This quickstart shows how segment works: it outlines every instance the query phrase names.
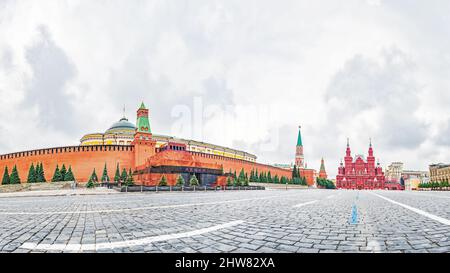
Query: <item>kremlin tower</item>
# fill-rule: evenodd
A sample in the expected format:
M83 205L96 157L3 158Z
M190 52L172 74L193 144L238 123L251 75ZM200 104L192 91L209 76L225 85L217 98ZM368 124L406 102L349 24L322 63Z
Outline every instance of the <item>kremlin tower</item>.
M132 145L134 145L135 153L135 159L134 166L140 166L146 163L146 160L151 156L152 156L156 153L155 149L156 141L152 139L152 136L149 119L149 110L145 106L143 102L137 112L137 117L136 128L134 138Z
M297 142L296 149L295 164L299 169L303 169L305 168L304 159L303 147L301 133L301 126L299 126L299 129Z
M301 126L299 126L298 138L297 139L295 158L295 165L298 169L300 174L300 176L305 178L307 183L309 186L313 186L315 183L317 174L315 170L313 169L308 169L307 165L305 162L304 152L303 147L301 131Z
M321 162L321 164L319 174L319 178L327 179L328 176L327 175L325 168L324 160L322 157Z

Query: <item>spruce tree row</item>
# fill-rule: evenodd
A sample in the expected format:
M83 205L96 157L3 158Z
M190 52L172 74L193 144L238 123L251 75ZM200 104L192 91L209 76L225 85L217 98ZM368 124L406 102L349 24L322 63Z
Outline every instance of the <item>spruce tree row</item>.
M35 168L34 163L32 163L31 167L30 165L28 176L26 182L29 183L41 183L46 182L45 175L42 163L37 163ZM7 165L4 170L4 173L2 179L2 185L13 184L20 184L21 182L19 174L17 168L17 166L14 166L12 171L10 175L9 172Z
M244 169L241 169L241 170L238 177L236 174L236 171L234 171L234 175L231 171L230 169L229 173L230 175L228 176L226 182L228 187L229 186L249 186L249 182L251 182L251 178L249 178L247 173L245 173ZM249 176L252 177L252 174Z
M11 174L9 174L9 171L7 166L5 167L4 174L2 180L2 185L15 184L20 184L21 182L19 174L17 168L17 166L15 165L12 170Z
M34 167L34 164L31 165L29 171L27 181L27 183L41 183L46 182L44 171L42 163L37 163L36 167Z
M306 177L302 177L299 170L295 165L294 167L291 180L289 178L282 176L281 178L277 175L273 176L269 170L266 174L266 172L262 172L258 173L258 170L253 169L250 173L250 182L261 183L287 184L307 185Z
M336 189L336 187L334 183L330 180L323 178L317 178L316 181L317 186L319 186L319 188L332 189Z
M42 183L47 182L45 176L44 168L42 163L37 163L35 167L33 162L31 166L30 166L26 182L29 183ZM53 177L51 181L55 182L74 181L75 179L71 167L67 170L64 164L60 170L57 164ZM5 168L2 180L2 185L13 184L20 184L21 182L18 172L17 168L15 165L10 175L9 172L8 167Z
M63 164L61 168L62 169L59 169L59 165L57 165L52 179L51 181L54 182L60 182L71 181L75 181L75 178L71 168L71 166L69 166L69 169L66 169L65 165Z
M126 184L124 185L130 186L134 184L134 181L132 172L131 167L128 172L124 167L121 174L120 171L119 164L117 164L114 178L114 182L121 183ZM98 177L96 173L96 169L94 168L93 172L90 177L87 184L86 183L86 187L90 188L95 187L95 184L99 182L99 181ZM101 179L100 181L104 183L112 182L111 181L109 175L108 176L107 164L105 163Z
M189 185L192 186L199 186L200 184L197 178L194 173L194 175L192 175L189 181ZM179 175L176 182L176 186L184 186L185 184L185 180L182 175ZM167 178L163 175L160 180L158 186L162 187L167 186L168 186Z

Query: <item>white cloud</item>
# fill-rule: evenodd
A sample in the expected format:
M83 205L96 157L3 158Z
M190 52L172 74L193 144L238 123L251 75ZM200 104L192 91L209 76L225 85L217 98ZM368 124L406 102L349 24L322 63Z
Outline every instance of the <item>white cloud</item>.
M205 106L217 105L219 109L229 109L227 116L250 120L248 126L239 122L235 125L224 124L220 115L210 115L203 123L203 140L244 149L257 154L262 162L293 162L298 125L302 123L306 157L309 166L318 168L323 155L329 173L334 174L344 151L346 136L351 137L355 152L366 152L368 137L373 137L377 155L385 165L394 160L404 161L408 168L426 169L429 163L449 160L450 144L447 138L450 121L449 101L450 44L448 8L448 1L424 2L367 0L331 1L90 1L0 1L0 35L7 38L0 40L0 95L2 99L0 127L0 153L50 146L76 144L84 133L104 130L119 117L124 103L127 107L127 115L134 118L135 108L143 99L151 109L153 131L169 134L176 119L170 115L174 106L182 104L193 106L193 96L200 96ZM254 117L238 110L239 105L247 109L271 108L271 118ZM275 133L279 137L271 152L261 148ZM23 124L41 138L31 138L24 131Z

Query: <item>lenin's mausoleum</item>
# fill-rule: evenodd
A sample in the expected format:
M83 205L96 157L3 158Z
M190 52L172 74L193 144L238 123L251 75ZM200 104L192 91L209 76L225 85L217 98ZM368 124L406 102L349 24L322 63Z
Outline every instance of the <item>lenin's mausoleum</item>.
M45 177L47 181L51 180L56 166L71 166L77 182L83 182L88 181L94 169L100 175L106 163L109 175L114 174L118 164L121 169L132 170L135 183L145 185L157 185L164 174L169 185L174 185L179 175L183 176L184 180L189 182L189 177L195 174L202 186L226 185L226 173L239 173L242 169L249 174L253 170L266 173L270 172L272 176L291 178L292 174L291 170L256 163L256 156L245 152L206 143L153 134L150 126L149 111L143 103L137 111L137 121L135 125L128 121L125 117L115 123L104 133L89 134L82 137L80 145L43 149L0 155L0 172L7 166L10 171L16 165L21 181L25 181L31 164L42 163L45 171Z

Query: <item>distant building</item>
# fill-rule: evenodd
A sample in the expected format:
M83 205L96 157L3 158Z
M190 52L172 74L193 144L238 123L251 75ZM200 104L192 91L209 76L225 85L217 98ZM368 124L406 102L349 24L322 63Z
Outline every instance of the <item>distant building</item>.
M135 136L135 132L139 125L135 125L132 123L124 116L117 122L113 124L103 133L90 133L83 136L80 141L80 146L94 146L98 145L109 146L123 146L132 145ZM159 149L171 142L181 143L186 145L186 151L201 153L219 156L253 162L256 162L257 158L255 155L242 151L225 147L218 145L187 139L178 138L159 134L152 134L152 138L156 141L155 148Z
M274 167L285 169L292 170L294 165L292 163L290 164L273 164Z
M386 181L398 183L400 182L401 176L403 169L403 165L405 165L401 162L392 162L386 169L386 173L385 171L386 177Z
M304 158L304 154L302 141L301 130L301 126L299 126L299 129L297 142L296 149L295 164L298 168L302 169L305 168Z
M304 155L302 139L301 132L301 128L299 125L299 129L297 143L296 147L295 164L298 169L299 169L300 175L301 177L305 177L307 182L308 186L314 186L316 181L317 173L317 171L313 169L308 169L306 164Z
M327 173L325 169L324 159L322 157L321 164L319 174L319 178L327 179L328 178Z
M402 170L400 181L401 179L401 184L403 184L405 188L405 190L417 190L420 184L429 182L429 172L427 171L420 171L404 170L403 172Z
M347 141L346 155L343 163L341 162L336 179L336 184L337 188L358 190L367 189L371 190L378 189L385 189L385 175L379 163L375 164L375 159L371 141L370 144L367 160L363 155L356 155L354 160L351 155L351 151L349 141Z
M304 169L300 169L300 175L301 177L305 177L306 181L309 187L310 186L315 186L316 182L317 175L317 171L314 169L302 168ZM307 167L307 166L308 165L304 166Z
M446 164L440 163L438 164L433 164L429 166L430 174L430 182L442 182L447 181L445 182L450 182L450 164Z
M425 171L411 170L404 170L404 163L400 162L392 162L386 169L386 184L391 185L400 184L403 189L408 190L417 190L420 183L428 183L429 179L429 172Z

